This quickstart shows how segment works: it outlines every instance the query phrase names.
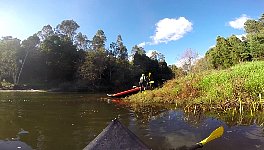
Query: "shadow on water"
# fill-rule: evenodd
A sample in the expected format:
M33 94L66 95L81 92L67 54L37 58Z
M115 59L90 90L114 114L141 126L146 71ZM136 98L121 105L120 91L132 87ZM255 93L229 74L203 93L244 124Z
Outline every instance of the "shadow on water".
M7 144L12 149L32 149L51 150L55 149L72 150L81 150L101 132L114 118L118 118L126 126L150 147L155 150L176 148L183 145L189 146L198 142L207 137L213 130L222 125L225 129L224 135L220 138L213 141L205 145L203 149L212 149L217 150L228 149L255 150L264 149L264 133L263 128L264 114L245 115L222 113L186 113L179 109L175 109L174 106L154 105L132 105L119 101L112 102L111 100L102 99L102 94L70 93L0 93L0 149L8 149Z

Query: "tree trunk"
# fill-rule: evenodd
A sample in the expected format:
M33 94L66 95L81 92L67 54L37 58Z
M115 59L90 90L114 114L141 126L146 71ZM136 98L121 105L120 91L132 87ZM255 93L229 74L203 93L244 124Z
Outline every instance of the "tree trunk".
M15 84L19 84L20 77L24 66L26 60L29 52L28 50L27 52L22 63L22 65L19 73L17 79L17 83Z

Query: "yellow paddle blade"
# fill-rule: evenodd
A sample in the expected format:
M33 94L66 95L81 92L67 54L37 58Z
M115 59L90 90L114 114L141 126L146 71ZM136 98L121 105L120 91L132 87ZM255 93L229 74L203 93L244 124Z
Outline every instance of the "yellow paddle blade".
M209 137L208 137L200 142L199 143L203 145L204 145L209 142L213 140L222 136L224 131L224 130L223 126L221 126L219 127L210 134Z
M153 81L148 82L152 84L155 82Z

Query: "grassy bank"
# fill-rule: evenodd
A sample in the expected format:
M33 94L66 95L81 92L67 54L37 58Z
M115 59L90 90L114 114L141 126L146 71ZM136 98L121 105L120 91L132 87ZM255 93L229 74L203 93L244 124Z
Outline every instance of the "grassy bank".
M130 102L143 103L172 103L183 108L188 111L207 111L214 110L229 111L233 111L241 113L244 111L255 112L255 111L264 110L264 61L259 61L257 62L251 62L240 64L225 70L216 70L204 72L196 74L189 74L188 76L178 79L174 79L169 81L161 88L133 95L127 98Z

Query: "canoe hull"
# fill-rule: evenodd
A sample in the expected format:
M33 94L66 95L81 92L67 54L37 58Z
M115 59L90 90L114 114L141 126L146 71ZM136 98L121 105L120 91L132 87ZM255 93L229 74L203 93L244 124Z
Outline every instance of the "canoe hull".
M140 91L140 87L136 87L134 88L133 88L129 90L123 91L118 93L112 94L107 94L107 96L114 98L120 98L128 96L134 94L138 93Z
M133 133L127 128L120 123L116 118L115 120L106 127L97 137L86 146L83 150L106 150L110 149L113 150L126 149L145 150L149 150L149 148Z

